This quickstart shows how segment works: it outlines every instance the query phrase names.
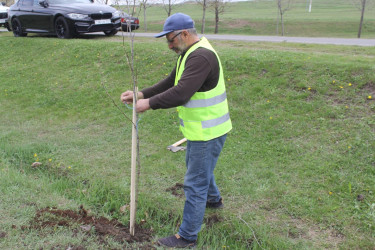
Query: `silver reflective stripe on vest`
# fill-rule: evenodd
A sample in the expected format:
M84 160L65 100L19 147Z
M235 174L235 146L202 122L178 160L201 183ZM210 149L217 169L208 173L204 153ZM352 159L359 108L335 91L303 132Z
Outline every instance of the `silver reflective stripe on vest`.
M203 129L208 128L214 127L226 122L227 121L230 119L229 113L226 113L226 114L218 118L213 119L204 121L201 122L202 126ZM184 126L184 122L181 118L180 120L180 124L183 128Z
M230 119L229 113L226 113L226 114L218 118L217 118L210 120L202 121L202 128L209 128L214 127L223 123Z
M223 94L207 99L192 100L188 101L185 105L182 105L187 108L199 108L212 106L220 103L226 100L226 92L223 93Z

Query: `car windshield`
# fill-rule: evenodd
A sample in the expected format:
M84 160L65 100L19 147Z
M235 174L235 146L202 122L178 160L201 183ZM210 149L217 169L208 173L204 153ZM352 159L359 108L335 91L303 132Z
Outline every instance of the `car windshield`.
M89 0L48 0L48 3L51 4L72 4L81 3L85 3L89 4L93 2Z

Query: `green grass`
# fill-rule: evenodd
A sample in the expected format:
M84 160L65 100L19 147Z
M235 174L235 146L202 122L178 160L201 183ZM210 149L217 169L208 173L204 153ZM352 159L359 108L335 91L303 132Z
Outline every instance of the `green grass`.
M272 43L255 43L211 41L221 57L224 69L233 128L229 135L216 170L216 178L225 201L225 209L219 212L207 211L205 223L199 237L198 248L267 249L373 248L375 237L375 155L375 101L366 99L370 95L375 96L375 47L340 46ZM126 224L129 219L129 211L121 212L120 207L129 203L131 126L108 97L102 85L130 118L131 111L119 103L121 91L131 88L131 75L126 64L125 51L129 51L129 42L126 38L124 47L121 38L89 37L85 39L62 40L35 36L16 39L3 32L0 36L2 43L1 57L0 110L0 231L0 249L85 247L89 249L128 247L110 238L104 245L94 235L86 235L74 226L38 229L24 228L33 220L36 210L47 207L77 210L81 204L94 215L117 219ZM140 140L141 170L137 221L145 220L145 225L154 230L154 239L175 233L181 220L184 199L173 196L166 189L182 182L185 170L183 153L170 153L165 147L181 138L176 110L147 111L140 119ZM138 82L140 89L153 84L169 73L177 56L166 48L165 40L136 38L135 49ZM210 216L218 216L219 222L211 226L209 222ZM36 169L29 166L36 160L44 164ZM359 194L365 195L364 201L356 201Z
M284 20L285 24L285 36L330 37L338 37L357 38L360 16L360 12L355 6L352 0L314 0L311 13L308 12L307 0L297 0L292 4L292 8L285 12ZM277 23L277 5L275 1L247 1L243 2L233 2L228 4L224 13L220 15L219 28L219 34L265 35L281 35L281 26L279 26L279 34L276 33ZM164 9L160 6L152 6L147 9L146 16L148 32L160 32L163 23L167 15ZM201 6L195 3L185 3L173 7L173 13L182 12L191 16L195 22L197 30L201 32L202 18L203 11ZM374 8L369 3L364 16L364 21L361 38L375 38L375 21ZM215 25L214 21L215 19L213 10L209 8L206 13L206 25L205 34L213 33ZM144 31L144 23L143 10L139 15L141 26L140 31Z

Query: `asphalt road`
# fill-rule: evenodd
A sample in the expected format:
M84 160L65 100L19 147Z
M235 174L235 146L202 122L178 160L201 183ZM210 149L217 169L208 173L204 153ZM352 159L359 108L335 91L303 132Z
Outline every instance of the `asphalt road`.
M205 37L210 40L229 40L233 41L266 42L282 42L293 43L316 44L322 44L345 45L370 46L375 46L375 39L370 39L334 38L321 38L299 37L294 37L272 36L256 36L234 35L224 35L210 34L206 34ZM136 31L134 36L147 37L152 37L157 33L141 33ZM120 31L117 35L122 35Z
M375 39L371 39L341 38L322 38L300 37L266 36L256 36L234 35L226 35L208 34L204 34L205 37L211 40L223 40L238 41L261 42L280 42L293 43L316 44L323 44L344 45L367 46L375 46ZM145 37L149 37L153 38L156 33L144 33L136 31L134 36ZM0 28L0 32L8 32L5 28ZM123 36L122 32L120 32L116 35ZM128 33L124 33L125 37L129 35ZM101 33L94 33L95 35L100 34L105 34Z

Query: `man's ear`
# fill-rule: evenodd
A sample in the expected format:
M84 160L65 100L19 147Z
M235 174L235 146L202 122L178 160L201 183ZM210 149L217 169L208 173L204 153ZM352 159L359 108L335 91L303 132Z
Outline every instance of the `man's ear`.
M189 34L187 30L183 30L181 34L182 35L185 37L183 38L187 38Z

